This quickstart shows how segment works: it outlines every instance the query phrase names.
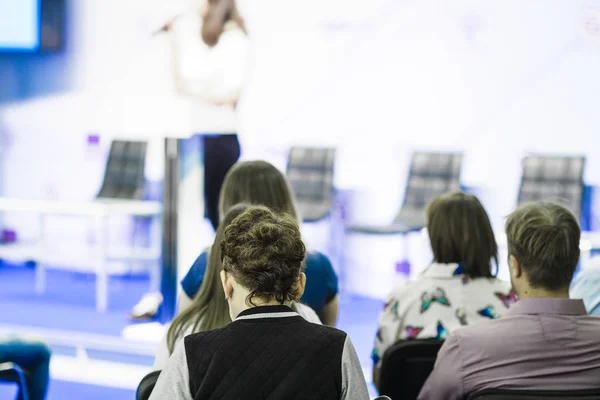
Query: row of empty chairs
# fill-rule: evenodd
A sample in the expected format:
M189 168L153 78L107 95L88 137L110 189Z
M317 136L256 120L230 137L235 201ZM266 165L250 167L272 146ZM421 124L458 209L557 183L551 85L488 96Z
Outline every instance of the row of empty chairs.
M463 153L415 152L412 157L403 202L397 214L390 223L383 225L352 225L347 228L351 232L373 234L403 234L418 230L425 226L425 210L428 203L441 194L461 189L460 179L462 166ZM528 202L543 200L560 202L572 211L578 216L582 215L585 186L583 180L585 157L573 156L527 155L522 162L522 174L517 201L518 205ZM287 173L296 195L305 222L313 222L326 216L333 204L333 180L335 156L335 149L327 148L305 148L295 147L290 152Z
M444 193L461 189L460 179L463 157L461 153L415 152L412 157L402 205L392 221L384 225L353 225L347 228L351 232L373 234L402 234L421 229L425 224L425 208L432 199ZM522 174L517 203L544 200L559 201L580 217L585 187L583 181L585 157L550 156L546 155L529 155L524 158L522 164ZM336 150L332 148L294 147L290 150L286 172L295 193L300 213L305 222L314 222L325 218L330 212L334 202L334 178ZM144 193L144 170L147 142L114 140L111 145L104 178L98 197L105 199L141 199Z

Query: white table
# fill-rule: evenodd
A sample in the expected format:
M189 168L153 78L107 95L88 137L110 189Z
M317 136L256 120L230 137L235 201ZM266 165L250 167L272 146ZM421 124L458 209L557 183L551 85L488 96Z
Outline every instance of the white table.
M109 253L107 249L107 217L115 215L128 216L157 217L162 213L162 203L147 201L99 199L89 202L68 202L62 201L28 200L0 197L0 211L9 212L29 212L39 214L40 218L40 239L33 259L37 262L35 283L36 293L44 293L46 289L46 265L49 252L58 249L51 249L46 240L46 222L48 215L81 216L93 219L97 235L96 253L93 258L94 270L96 274L96 307L99 312L106 311L108 304L108 275L107 263L108 259L155 260L160 259L160 249L122 249L117 252ZM0 257L15 251L10 246L0 246Z

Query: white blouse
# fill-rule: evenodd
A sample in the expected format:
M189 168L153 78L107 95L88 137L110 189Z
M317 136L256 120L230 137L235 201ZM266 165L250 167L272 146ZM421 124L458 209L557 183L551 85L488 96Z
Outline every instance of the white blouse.
M175 68L181 90L199 99L204 99L210 102L228 102L239 98L245 81L248 55L248 40L245 33L233 22L228 23L217 44L213 47L206 46L201 37L201 18L199 13L188 13L176 19L173 24L172 31L174 41L176 62Z
M434 263L427 268L418 280L400 285L393 289L382 312L372 357L375 364L379 364L386 350L400 339L412 339L435 338L443 341L448 334L462 327L502 316L510 305L517 299L509 283L495 278L486 278L470 279L461 273L463 268L457 264L440 264Z
M168 348L167 340L168 326L166 326L165 333L159 345L154 363L153 370L164 370L171 355ZM309 322L321 325L322 324L316 313L309 307L303 304L298 303L291 306L301 316ZM185 333L184 337L193 333L191 327ZM183 338L179 338L176 343L177 343Z

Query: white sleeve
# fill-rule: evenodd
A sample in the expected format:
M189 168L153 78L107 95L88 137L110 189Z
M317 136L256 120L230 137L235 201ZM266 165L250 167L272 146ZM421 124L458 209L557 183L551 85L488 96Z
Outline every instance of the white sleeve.
M240 29L233 29L223 32L217 45L211 48L204 43L201 37L201 25L200 16L196 14L188 14L177 19L173 26L172 36L173 35L176 64L176 73L187 94L210 101L227 101L240 95L246 77L248 41L244 32Z
M304 318L307 321L315 324L322 325L322 323L320 319L314 310L308 306L300 303L293 303L293 309L298 312L298 314Z
M168 329L167 329L160 343L155 357L153 369L154 371L159 370L163 370L165 369L170 356L168 347L167 340Z
M366 382L362 368L355 349L349 337L347 335L344 346L342 357L342 391L341 400L369 400L370 398Z
M184 341L182 339L176 347L165 369L161 372L156 385L153 390L149 400L162 400L166 399L173 400L193 400L191 393L189 378L189 371L187 363L187 357L185 351Z

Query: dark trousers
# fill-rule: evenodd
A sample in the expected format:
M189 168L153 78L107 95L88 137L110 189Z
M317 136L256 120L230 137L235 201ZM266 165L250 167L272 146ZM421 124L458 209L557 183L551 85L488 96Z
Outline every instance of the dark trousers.
M240 156L240 145L236 134L226 134L228 135L210 136L204 136L204 186L205 208L205 215L211 222L216 231L219 223L219 195L225 176L232 166L236 163Z

